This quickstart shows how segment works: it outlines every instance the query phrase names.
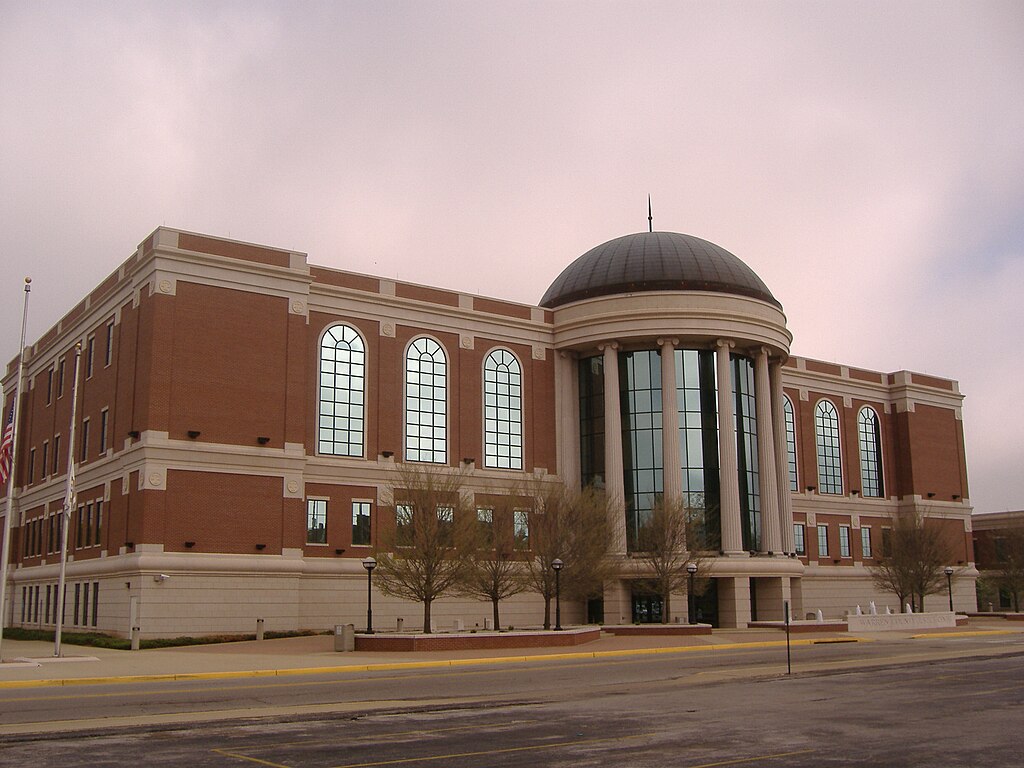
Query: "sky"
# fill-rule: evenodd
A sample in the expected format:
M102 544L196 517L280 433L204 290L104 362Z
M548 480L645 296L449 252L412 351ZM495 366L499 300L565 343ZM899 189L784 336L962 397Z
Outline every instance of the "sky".
M647 228L647 197L652 199L655 228L701 236L738 255L760 275L785 308L795 354L886 372L905 369L956 379L966 397L963 409L972 504L979 513L1024 508L1024 349L1024 2L969 2L751 2L480 2L259 2L51 2L0 0L0 290L0 359L16 357L25 275L34 278L27 335L35 341L161 225L305 252L310 263L534 304L564 267L595 244Z

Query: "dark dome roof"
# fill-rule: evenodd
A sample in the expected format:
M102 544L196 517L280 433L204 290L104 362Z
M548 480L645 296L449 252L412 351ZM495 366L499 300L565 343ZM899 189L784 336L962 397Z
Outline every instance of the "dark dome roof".
M585 298L646 291L706 291L740 295L759 299L781 307L760 278L739 258L715 244L694 236L669 232L643 232L617 238L597 246L579 257L560 274L547 290L539 305L552 308Z

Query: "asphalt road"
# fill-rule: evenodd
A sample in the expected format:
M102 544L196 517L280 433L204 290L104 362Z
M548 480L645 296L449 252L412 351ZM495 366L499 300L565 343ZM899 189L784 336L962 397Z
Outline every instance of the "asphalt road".
M542 767L607 765L703 767L731 765L800 766L1024 766L1021 726L1024 721L1024 656L1020 645L1004 656L955 658L984 649L981 641L947 640L870 652L872 644L810 646L793 655L796 674L788 676L777 651L704 656L631 656L616 660L539 661L523 664L269 680L252 679L2 691L0 710L5 720L33 721L48 712L71 712L83 731L2 737L0 765L67 766L287 766L291 768L352 768L368 766ZM88 727L95 717L127 728ZM847 669L862 663L881 665Z

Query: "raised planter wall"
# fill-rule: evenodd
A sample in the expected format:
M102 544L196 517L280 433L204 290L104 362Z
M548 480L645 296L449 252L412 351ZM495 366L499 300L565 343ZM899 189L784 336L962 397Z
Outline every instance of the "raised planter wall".
M493 632L428 634L383 633L371 635L359 634L355 636L355 651L407 652L412 651L436 651L576 646L597 640L602 632L598 626L560 631L512 632L497 633Z

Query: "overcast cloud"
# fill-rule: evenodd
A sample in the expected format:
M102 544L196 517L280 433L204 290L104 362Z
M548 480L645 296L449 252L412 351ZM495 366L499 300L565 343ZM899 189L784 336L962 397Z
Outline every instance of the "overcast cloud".
M565 265L597 243L646 228L646 195L653 199L656 228L698 235L726 247L758 272L785 307L797 354L883 371L909 369L957 379L963 392L972 501L979 512L1024 508L1024 363L1019 342L1024 312L1024 5L1019 2L299 2L0 2L0 252L5 280L0 295L0 350L4 363L16 355L24 275L34 278L28 337L35 341L160 224L307 252L313 263L535 304Z

